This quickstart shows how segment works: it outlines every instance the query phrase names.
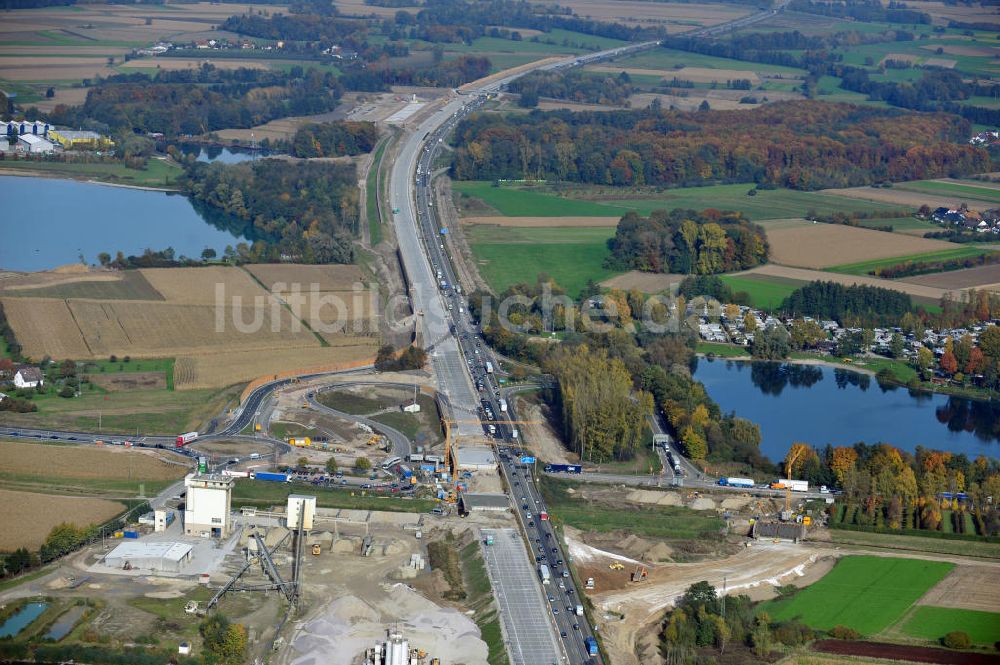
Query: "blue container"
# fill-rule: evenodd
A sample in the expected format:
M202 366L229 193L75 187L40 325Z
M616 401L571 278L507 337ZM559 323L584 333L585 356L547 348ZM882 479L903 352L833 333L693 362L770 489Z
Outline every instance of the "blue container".
M140 534L136 531L131 531L127 530L123 532L123 537L126 539L138 539Z
M289 474L265 472L257 472L254 477L258 480L276 482L289 482Z
M587 651L588 655L598 655L598 646L596 640L592 637L587 637L585 640L585 644Z

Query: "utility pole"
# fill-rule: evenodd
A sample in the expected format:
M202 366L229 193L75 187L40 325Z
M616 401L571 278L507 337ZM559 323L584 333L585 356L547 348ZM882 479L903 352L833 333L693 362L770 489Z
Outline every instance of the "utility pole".
M725 620L726 590L727 592L727 578L728 577L724 576L723 591L721 601L721 612L723 620Z

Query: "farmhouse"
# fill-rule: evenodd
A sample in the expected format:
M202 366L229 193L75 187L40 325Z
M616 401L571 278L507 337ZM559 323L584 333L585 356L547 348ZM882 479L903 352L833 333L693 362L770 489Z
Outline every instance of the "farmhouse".
M36 367L22 367L17 370L14 376L14 385L18 388L33 388L44 385L44 380L40 369Z

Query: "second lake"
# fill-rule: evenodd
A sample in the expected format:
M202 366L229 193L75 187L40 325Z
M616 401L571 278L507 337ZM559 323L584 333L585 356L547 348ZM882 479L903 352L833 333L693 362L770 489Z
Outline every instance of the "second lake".
M773 461L781 461L792 442L804 442L820 449L828 443L837 446L848 446L858 442L872 444L884 442L911 452L918 446L965 454L972 458L981 454L996 457L1000 438L1000 402L977 401L937 394L912 392L904 387L881 387L873 376L825 366L778 363L699 359L695 375L724 412L733 412L760 425L762 438L761 451Z

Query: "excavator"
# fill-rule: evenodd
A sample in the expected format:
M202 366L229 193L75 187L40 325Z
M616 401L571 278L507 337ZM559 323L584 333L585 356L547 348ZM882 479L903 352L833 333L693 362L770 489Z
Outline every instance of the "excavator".
M612 570L622 570L624 569L624 565L622 563L618 562L614 562L610 564L609 565L609 569Z
M637 565L635 569L631 574L630 581L634 583L644 582L648 576L648 572L646 568L642 566Z

